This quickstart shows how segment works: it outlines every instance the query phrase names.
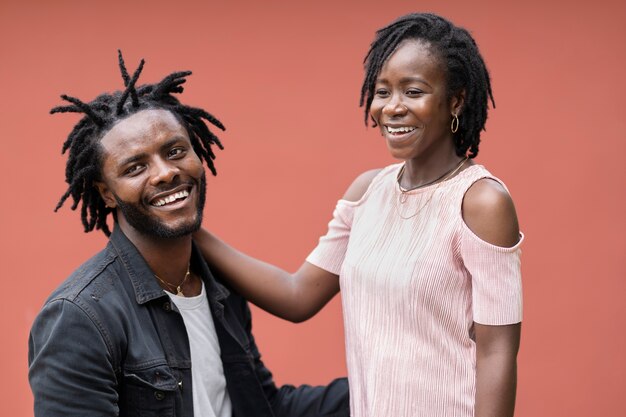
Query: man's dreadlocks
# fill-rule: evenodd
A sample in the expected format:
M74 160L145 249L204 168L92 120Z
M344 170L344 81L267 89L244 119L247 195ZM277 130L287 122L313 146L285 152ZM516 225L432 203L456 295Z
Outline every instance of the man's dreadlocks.
M72 104L53 108L49 113L81 113L85 115L74 127L63 144L62 153L69 151L65 174L68 188L57 204L56 212L71 195L73 202L71 209L75 210L81 202L81 219L86 233L99 228L109 237L110 230L107 224L107 217L113 210L106 206L95 185L101 178L101 153L100 140L118 121L141 110L157 108L167 110L174 114L186 129L194 150L201 160L205 161L212 174L216 176L216 170L213 162L215 155L212 149L212 144L223 150L221 142L209 129L204 120L224 131L225 129L221 122L203 109L184 105L171 94L183 92L183 85L192 71L175 72L167 76L157 84L135 86L144 66L143 58L131 78L126 68L121 52L118 51L119 66L126 90L102 94L93 101L86 103L74 97L61 94L61 98Z

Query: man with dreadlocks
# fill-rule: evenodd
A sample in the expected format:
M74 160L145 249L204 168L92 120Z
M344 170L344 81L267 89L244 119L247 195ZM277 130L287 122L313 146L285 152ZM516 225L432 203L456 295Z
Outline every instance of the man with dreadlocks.
M126 90L101 95L89 103L65 95L61 97L70 104L52 109L51 113L72 112L84 114L63 145L63 152L70 151L66 169L67 190L56 209L72 196L74 210L81 204L81 217L86 232L99 228L110 238L107 247L80 267L51 295L33 324L29 341L29 379L35 398L35 416L205 416L209 417L254 416L348 416L347 381L339 378L327 387L275 387L271 373L264 367L251 332L251 316L245 300L215 279L193 242L191 233L200 227L205 197L204 161L215 176L213 145L223 147L204 121L223 130L223 125L207 111L181 104L173 94L182 92L188 72L175 72L158 83L135 87L145 61L129 76L120 52L118 59ZM114 225L112 233L107 225L107 215L113 214Z
M481 130L485 127L489 98L493 102L488 71L471 34L438 15L423 13L405 15L378 31L365 60L366 74L361 93L361 105L365 104L365 121L372 120L384 139L391 155L403 162L366 172L357 178L337 204L328 232L294 275L245 256L203 230L195 237L206 258L245 296L259 306L279 316L294 321L304 320L316 313L341 287L352 417L501 417L514 415L516 364L522 314L520 259L520 245L522 240L513 202L502 182L471 159L477 156Z

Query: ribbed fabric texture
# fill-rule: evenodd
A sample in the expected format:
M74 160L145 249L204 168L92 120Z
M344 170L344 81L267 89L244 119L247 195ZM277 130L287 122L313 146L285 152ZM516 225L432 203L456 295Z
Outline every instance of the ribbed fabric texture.
M517 324L522 318L522 298L520 264L520 241L513 248L501 248L485 242L472 233L462 219L461 207L464 194L473 183L482 178L495 178L481 165L473 165L446 182L409 192L405 202L401 204L396 179L401 164L382 169L359 202L338 201L329 229L306 261L340 275L352 417L473 417L475 394L475 344L473 338L473 322L491 325Z

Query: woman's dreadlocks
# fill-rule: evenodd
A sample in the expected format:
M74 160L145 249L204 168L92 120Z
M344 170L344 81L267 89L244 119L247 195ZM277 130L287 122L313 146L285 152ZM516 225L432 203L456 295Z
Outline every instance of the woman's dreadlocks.
M191 71L175 72L167 76L157 84L136 85L144 65L143 59L131 77L127 70L121 52L118 50L119 66L125 87L124 91L102 94L88 104L76 98L65 95L60 96L71 105L54 107L49 113L81 113L85 115L74 127L63 144L62 153L69 151L65 174L68 188L57 204L56 212L71 195L73 202L71 209L75 210L81 202L81 219L86 233L99 228L109 237L110 230L107 224L107 216L113 209L107 208L94 183L101 179L101 157L100 140L118 121L142 110L156 108L167 110L173 113L187 130L194 150L201 159L205 161L212 174L216 175L214 163L215 155L212 149L212 144L223 150L221 142L210 130L204 120L224 131L225 129L221 122L205 110L184 105L171 94L183 92L183 85Z
M365 105L365 123L367 124L377 78L384 64L401 42L407 39L423 40L428 43L432 51L439 56L446 74L448 98L465 89L465 100L462 112L459 116L459 129L453 136L457 155L473 158L477 155L481 132L484 128L487 118L489 98L495 109L495 104L492 93L489 73L474 40L467 30L455 26L447 20L437 15L428 13L415 13L403 16L387 26L377 31L376 36L364 61L366 74L361 91L360 106Z

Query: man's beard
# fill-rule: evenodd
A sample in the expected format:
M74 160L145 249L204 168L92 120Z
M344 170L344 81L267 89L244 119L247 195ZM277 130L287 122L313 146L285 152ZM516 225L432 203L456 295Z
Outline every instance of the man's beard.
M149 236L160 238L176 238L188 235L200 229L201 226L206 195L206 175L203 173L197 190L198 194L198 201L196 218L194 222L182 225L177 228L171 228L164 224L156 217L151 216L145 211L140 203L131 203L123 201L116 195L114 194L118 207L128 223L140 233ZM178 185L174 184L171 189Z

